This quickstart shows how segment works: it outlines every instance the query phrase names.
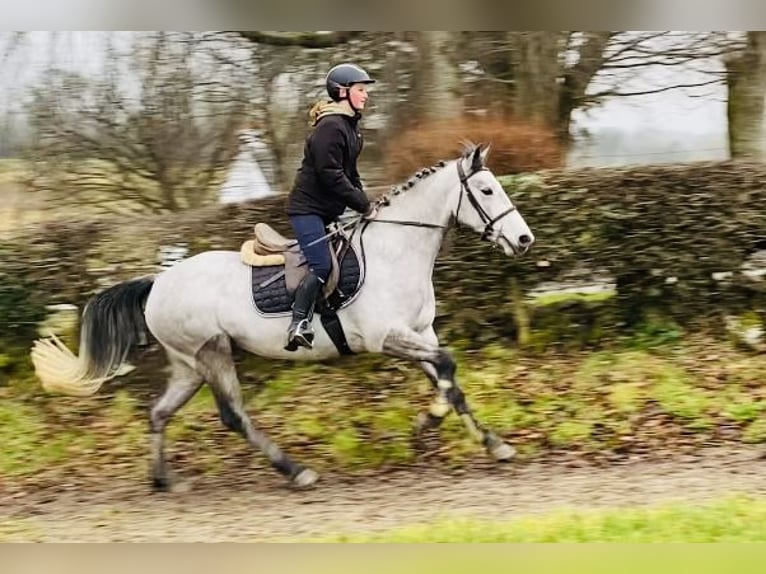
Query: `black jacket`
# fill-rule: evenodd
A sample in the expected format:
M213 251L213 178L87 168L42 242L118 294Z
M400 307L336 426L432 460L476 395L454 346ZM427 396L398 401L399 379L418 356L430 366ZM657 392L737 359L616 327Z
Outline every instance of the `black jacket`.
M357 159L363 147L363 138L358 126L359 114L353 117L340 114L334 114L321 117L304 144L304 156L288 200L287 215L317 214L327 223L334 220L348 207L360 213L367 213L371 203L363 191L357 168Z

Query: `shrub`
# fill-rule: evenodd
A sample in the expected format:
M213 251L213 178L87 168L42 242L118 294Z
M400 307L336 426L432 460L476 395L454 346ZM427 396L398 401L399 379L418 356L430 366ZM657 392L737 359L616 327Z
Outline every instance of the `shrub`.
M35 337L37 323L43 319L46 313L44 301L39 289L23 275L4 269L0 273L0 316L3 326L0 332L0 353L16 352L20 342L30 341ZM12 362L6 354L6 358L0 361L0 370L11 367ZM0 248L0 258L2 258L2 248Z
M478 143L491 143L491 149L488 159L488 166L498 175L515 174L562 166L563 160L562 150L553 133L546 128L530 123L498 117L468 118L445 121L432 121L416 125L394 137L383 149L386 177L391 181L397 181L408 177L420 168L436 163L441 160L448 160L460 155L460 141L468 140Z

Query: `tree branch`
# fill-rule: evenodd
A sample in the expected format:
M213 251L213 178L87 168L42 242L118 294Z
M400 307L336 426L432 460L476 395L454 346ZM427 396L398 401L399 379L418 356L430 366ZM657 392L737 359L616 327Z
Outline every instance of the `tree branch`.
M683 83L644 90L630 91L622 91L618 89L611 89L605 90L588 95L586 99L590 101L606 97L621 96L619 97L635 96L655 94L677 89L702 87L720 83L720 79L716 78L711 80L695 83L681 84Z
M259 43L277 46L297 46L307 48L325 48L342 44L359 35L360 31L307 32L253 31L234 31L239 35L254 43Z
M579 60L565 72L564 82L570 98L574 101L579 100L584 94L592 79L604 65L606 47L614 36L613 32L593 32L587 34L585 43L579 48Z

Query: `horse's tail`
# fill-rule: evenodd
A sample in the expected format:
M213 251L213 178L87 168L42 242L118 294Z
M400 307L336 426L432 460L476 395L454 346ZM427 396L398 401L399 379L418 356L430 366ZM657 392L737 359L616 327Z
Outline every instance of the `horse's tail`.
M79 356L75 355L54 335L49 339L36 341L31 352L31 357L35 371L45 390L76 396L89 396L95 394L103 383L126 372L125 360L131 348L145 336L146 330L143 307L153 284L153 277L145 277L119 283L96 295L89 300L84 309L81 322Z

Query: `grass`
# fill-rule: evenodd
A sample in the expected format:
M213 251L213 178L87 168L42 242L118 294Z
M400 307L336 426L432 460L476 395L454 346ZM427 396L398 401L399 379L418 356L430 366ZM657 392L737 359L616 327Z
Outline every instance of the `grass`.
M761 386L766 374L766 357L737 350L726 342L690 337L644 349L628 340L602 350L528 355L497 343L478 350L456 349L459 381L477 418L516 446L523 462L553 452L576 452L587 459L603 461L635 452L654 452L658 443L669 452L725 440L752 443L766 442L766 399ZM407 464L425 454L434 462L461 465L485 453L468 436L461 420L450 414L438 432L431 434L424 454L413 440L414 417L430 403L434 392L417 365L365 355L332 365L277 363L247 357L240 365L246 407L258 426L295 457L309 461L321 472L329 468L350 472ZM148 450L147 420L150 397L130 383L116 393L107 391L90 400L44 395L30 377L16 380L0 390L0 478L34 476L37 471L96 466L103 472L142 474ZM171 421L167 431L170 456L181 458L185 470L207 473L221 470L228 460L260 461L243 439L222 427L214 399L205 386ZM151 376L152 399L160 390Z
M702 389L698 388L679 371L675 369L668 369L653 386L651 396L655 398L664 411L674 416L701 424L708 422L707 412L711 404L709 393Z
M26 542L39 540L42 536L42 532L38 525L32 520L6 517L0 516L0 543L19 542Z
M0 442L3 446L2 452L4 453L0 458L0 473L11 476L27 470L33 472L39 466L35 462L35 455L43 441L44 419L35 413L32 408L26 405L13 405L3 400L0 404Z
M756 444L766 442L766 419L761 418L748 425L743 434L743 441L746 443L752 443Z
M491 521L462 517L444 517L431 523L417 524L377 533L337 534L315 541L328 542L376 543L589 543L612 542L635 543L680 542L711 543L716 542L766 542L766 499L739 495L733 496L694 506L677 503L670 503L648 507L631 507L600 510L561 510L537 516L525 516L503 521Z
M544 306L555 305L564 302L568 303L577 302L599 303L613 299L616 294L615 290L604 290L592 293L582 292L571 292L549 293L538 295L531 298L531 303L536 306Z
M307 540L293 538L273 540L279 542L365 543L759 543L766 542L766 498L741 494L732 495L696 504L670 502L648 506L634 506L599 509L561 509L535 515L525 515L502 520L488 520L464 516L442 516L432 521L402 526L387 530L374 532L355 532L351 525L348 532L339 532ZM0 516L0 542L25 541L41 539L44 534L44 524L37 519L20 519Z
M0 444L4 445L0 451L0 476L10 477L34 474L52 465L60 464L76 452L90 448L93 444L92 439L80 432L68 430L51 435L46 432L46 418L29 405L0 401Z

